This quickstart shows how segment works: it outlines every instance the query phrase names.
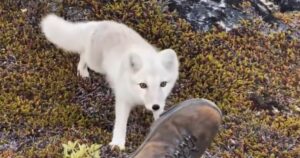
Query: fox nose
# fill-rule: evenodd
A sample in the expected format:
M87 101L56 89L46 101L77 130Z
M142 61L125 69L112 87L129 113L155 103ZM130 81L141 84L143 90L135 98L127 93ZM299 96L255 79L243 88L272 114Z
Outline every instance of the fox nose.
M159 110L160 106L158 104L154 104L152 107L153 110L155 111Z

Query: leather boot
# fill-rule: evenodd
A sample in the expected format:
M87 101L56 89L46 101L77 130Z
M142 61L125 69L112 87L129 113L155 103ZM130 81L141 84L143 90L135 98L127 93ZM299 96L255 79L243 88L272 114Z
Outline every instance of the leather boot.
M212 102L208 100L204 99L192 99L185 101L167 111L163 113L157 121L153 124L151 129L145 140L142 144L130 157L135 158L200 158L210 144L212 140L218 131L222 118L221 119L222 114L219 108Z

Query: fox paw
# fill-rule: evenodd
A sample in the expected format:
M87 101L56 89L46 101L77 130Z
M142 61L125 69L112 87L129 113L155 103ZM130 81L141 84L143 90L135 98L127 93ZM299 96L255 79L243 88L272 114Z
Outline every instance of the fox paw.
M109 144L111 148L111 150L114 150L118 148L119 150L124 151L125 149L125 144L121 143L110 142Z
M89 78L89 73L87 69L83 70L79 70L77 71L77 75L82 77L83 78Z

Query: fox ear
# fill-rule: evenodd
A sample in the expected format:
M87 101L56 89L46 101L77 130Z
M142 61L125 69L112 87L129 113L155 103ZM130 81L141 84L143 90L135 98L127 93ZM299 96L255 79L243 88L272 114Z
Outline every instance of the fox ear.
M142 60L140 56L134 53L131 53L129 56L129 66L132 71L133 72L135 73L139 71L142 67Z
M179 64L177 56L174 50L172 49L167 49L163 50L159 53L160 57L161 60L163 65L164 65L166 69L173 71L178 71Z

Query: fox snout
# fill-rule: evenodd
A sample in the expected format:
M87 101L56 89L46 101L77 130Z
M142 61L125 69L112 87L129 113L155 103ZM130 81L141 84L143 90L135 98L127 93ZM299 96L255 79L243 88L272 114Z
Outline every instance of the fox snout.
M152 107L152 112L155 120L159 118L161 114L161 112L162 114L164 110L162 109L165 109L161 106L157 104L154 104Z
M145 104L146 109L147 109L154 112L157 111L161 110L162 108L163 110L163 104L155 104L151 103L153 104Z
M154 112L159 111L164 108L165 103L164 98L162 93L158 91L159 92L153 93L154 92L150 93L152 91L147 91L147 92L144 99L145 100L144 104L148 110L152 111Z
M160 109L160 105L156 104L155 103L152 107L152 110L156 111Z

